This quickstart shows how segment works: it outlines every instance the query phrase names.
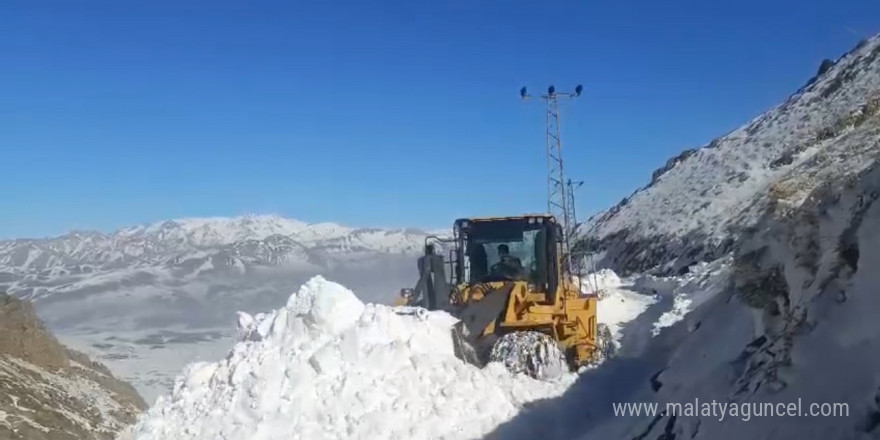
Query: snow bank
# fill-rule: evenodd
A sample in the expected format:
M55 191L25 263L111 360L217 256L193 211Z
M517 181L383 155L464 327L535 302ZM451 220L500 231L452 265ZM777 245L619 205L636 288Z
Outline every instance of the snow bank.
M349 289L316 276L290 297L286 307L267 314L239 315L240 339L224 361L191 364L177 380L171 396L162 397L123 438L144 440L223 439L459 439L478 438L514 416L526 402L560 395L574 379L570 376L554 382L543 382L524 377L513 377L497 363L482 370L459 361L454 355L449 329L456 320L446 313L361 303Z

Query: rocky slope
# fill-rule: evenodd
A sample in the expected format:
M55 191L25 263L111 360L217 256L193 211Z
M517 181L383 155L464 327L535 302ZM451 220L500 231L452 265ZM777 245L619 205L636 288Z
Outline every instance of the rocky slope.
M776 203L741 240L734 256L730 289L694 312L687 320L658 339L656 347L668 346L652 354L651 368L638 381L644 384L636 395L619 397L618 402L656 402L663 411L669 403L715 402L726 405L729 410L683 414L662 414L610 418L581 438L710 439L880 439L880 330L874 317L880 312L880 302L876 294L880 279L876 269L880 261L880 164L875 160L862 170L830 177L809 193L799 205ZM786 408L782 413L768 411L768 406ZM729 411L735 406L739 414Z
M146 408L145 402L131 386L118 380L102 364L93 362L85 355L64 347L43 326L37 317L31 304L5 294L0 294L0 438L12 440L68 440L111 439L124 428L134 422L137 415Z
M741 127L701 148L685 151L653 174L651 182L611 209L590 219L585 228L586 236L582 246L596 253L600 266L610 267L623 274L646 271L667 275L681 273L696 262L713 260L732 251L737 240L760 220L766 211L778 200L797 205L812 189L840 173L856 173L871 164L880 151L878 144L880 125L880 39L875 37L863 42L833 63L824 63L820 73L783 103Z

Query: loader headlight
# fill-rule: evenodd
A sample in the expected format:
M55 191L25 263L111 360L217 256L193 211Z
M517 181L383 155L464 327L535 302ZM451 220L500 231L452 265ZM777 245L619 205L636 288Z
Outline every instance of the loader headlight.
M404 298L411 298L413 295L413 289L411 288L402 288L400 291L400 296Z
M528 286L528 292L531 293L537 293L538 291L537 285L533 283L529 283Z

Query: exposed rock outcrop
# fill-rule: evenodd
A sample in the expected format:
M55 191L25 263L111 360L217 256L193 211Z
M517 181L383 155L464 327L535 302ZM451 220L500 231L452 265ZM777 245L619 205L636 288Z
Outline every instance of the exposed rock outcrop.
M66 348L43 326L30 303L5 294L0 294L0 440L110 440L125 427L134 422L137 415L146 408L146 404L133 387L115 378L106 367L89 359L86 355Z

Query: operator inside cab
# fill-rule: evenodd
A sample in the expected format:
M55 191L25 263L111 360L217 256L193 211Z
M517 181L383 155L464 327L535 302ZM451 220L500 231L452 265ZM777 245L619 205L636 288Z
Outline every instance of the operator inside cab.
M517 279L523 276L524 270L521 260L517 257L510 254L509 246L506 244L500 244L497 249L500 260L492 266L491 273L501 274L512 279Z

